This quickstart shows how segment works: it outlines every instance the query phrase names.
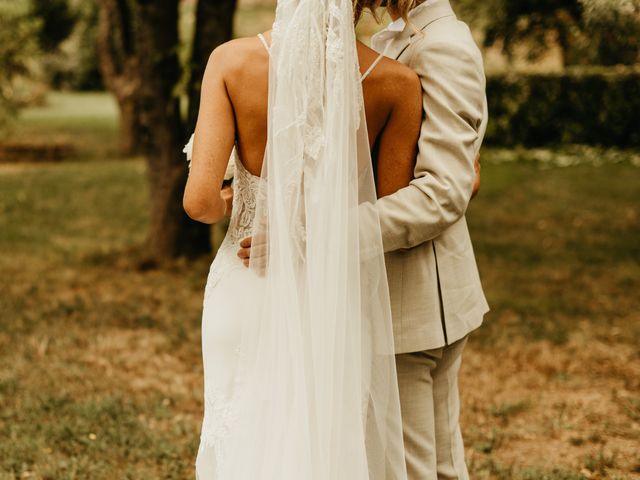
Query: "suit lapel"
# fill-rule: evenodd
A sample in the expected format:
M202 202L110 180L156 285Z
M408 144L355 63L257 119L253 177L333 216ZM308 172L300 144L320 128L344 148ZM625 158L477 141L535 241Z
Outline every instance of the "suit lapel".
M387 49L385 53L386 56L395 60L397 60L410 44L411 42L411 36L405 27L405 30L391 41L391 43Z

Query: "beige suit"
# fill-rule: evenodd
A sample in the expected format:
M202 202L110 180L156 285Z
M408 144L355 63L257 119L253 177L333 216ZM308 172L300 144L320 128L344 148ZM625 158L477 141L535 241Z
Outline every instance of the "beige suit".
M486 107L485 82L482 57L466 25L458 21L447 0L435 0L432 4L420 9L403 31L387 46L386 55L407 65L420 75L423 88L425 116L419 142L419 153L413 182L409 186L377 202L377 209L381 224L388 272L397 354L439 348L463 338L480 325L488 307L481 285L465 216L472 192L475 175L474 161L480 147L488 117Z
M386 55L411 67L420 77L423 89L424 118L414 179L409 186L377 202L385 249L393 319L407 464L410 480L443 479L468 479L459 424L459 401L457 378L463 350L469 333L480 326L488 307L481 285L465 216L472 192L475 175L474 161L481 145L488 117L482 57L466 25L458 21L447 0L433 0L417 8L403 31L387 44Z

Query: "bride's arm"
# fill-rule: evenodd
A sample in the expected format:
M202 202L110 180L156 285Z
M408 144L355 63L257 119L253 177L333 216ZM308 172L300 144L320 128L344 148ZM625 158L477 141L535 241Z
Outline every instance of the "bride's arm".
M418 149L418 142L422 118L422 91L418 76L412 73L404 72L401 78L394 82L395 100L387 122L379 137L377 152L377 192L379 198L392 194L409 185L414 178L414 171Z
M224 75L225 65L229 58L228 46L224 45L214 51L210 57L203 79L199 113L196 127L191 170L184 193L183 204L186 213L194 220L209 224L215 223L224 218L227 208L226 202L221 194L225 173L235 141L235 125L233 108L227 93Z

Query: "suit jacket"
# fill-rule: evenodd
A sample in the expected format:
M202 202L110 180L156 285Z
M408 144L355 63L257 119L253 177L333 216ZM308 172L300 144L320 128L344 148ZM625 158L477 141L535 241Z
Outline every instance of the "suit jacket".
M474 161L481 145L488 118L482 57L466 24L457 20L448 0L436 0L417 11L403 31L395 37L387 47L386 55L407 65L419 75L422 84L424 116L419 142L419 152L413 180L409 186L377 202L376 207L381 226L387 266L394 330L396 354L439 348L457 341L481 325L484 315L489 309L482 289L465 215L471 196L475 177Z

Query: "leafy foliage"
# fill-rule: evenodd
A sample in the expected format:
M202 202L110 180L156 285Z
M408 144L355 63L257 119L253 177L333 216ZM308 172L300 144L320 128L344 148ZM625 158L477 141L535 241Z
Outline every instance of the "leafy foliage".
M75 90L100 90L103 86L99 66L96 42L98 18L98 10L95 2L77 2L73 7L72 14L75 20L73 28L68 37L60 46L55 53L46 57L45 64L49 81L54 88L69 88Z
M587 32L596 37L591 57L598 58L601 64L609 65L617 63L630 64L640 62L640 0L580 0L583 10L584 21Z
M39 54L39 46L36 38L41 27L40 20L29 15L29 11L23 4L9 0L0 0L0 16L3 20L3 25L11 25L11 28L0 28L0 129L6 128L7 124L18 108L27 102L29 93L25 86L25 80L33 76L36 70L33 60Z
M531 146L564 143L578 143L594 145L629 147L640 147L640 131L637 124L637 113L640 109L640 68L574 69L562 74L510 74L488 78L487 91L491 121L487 133L487 141L494 144L511 145L521 144Z
M72 3L68 0L30 0L26 1L0 0L0 16L3 26L0 30L0 130L5 130L19 109L39 98L46 89L46 84L56 87L89 88L99 88L101 84L95 49L95 30L97 22L97 13L94 2L78 2Z
M511 56L516 45L526 40L532 41L529 53L531 58L537 57L554 42L558 43L564 52L568 52L574 40L574 32L579 29L581 11L578 0L521 0L517 2L502 0L493 0L493 14L490 18L485 37L485 45L490 46L501 40L503 50L507 55Z
M47 52L55 51L65 39L67 39L72 32L77 19L75 13L70 6L67 0L31 0L31 16L41 19L42 25L38 33L38 37L41 48Z
M487 0L481 3L474 0L454 0L454 4L462 17L485 32L484 43L486 47L498 45L508 57L513 56L517 46L526 46L530 60L535 60L555 45L560 47L565 65L577 65L596 64L600 65L633 64L640 61L640 0L517 0Z

